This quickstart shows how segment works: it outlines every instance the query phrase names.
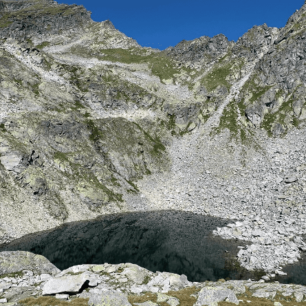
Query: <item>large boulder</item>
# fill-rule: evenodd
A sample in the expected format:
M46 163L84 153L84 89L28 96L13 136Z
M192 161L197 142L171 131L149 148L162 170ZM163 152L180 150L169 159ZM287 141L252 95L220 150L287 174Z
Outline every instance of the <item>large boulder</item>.
M48 274L55 275L61 271L57 268L44 257L43 256L34 254L29 252L19 251L6 251L0 253L0 275L15 273L21 272L24 270L30 270L36 274Z
M126 266L127 266L122 273L124 275L131 281L132 281L137 284L142 284L144 280L147 275L147 273L145 269L138 266L134 264L127 263Z
M219 301L220 302L225 301L227 302L234 303L238 305L240 303L239 302L235 294L232 290L226 288L220 287L204 287L200 292L196 303L195 306L201 306L205 305L212 306L217 306Z
M85 272L85 273L74 275L67 275L60 277L55 277L46 282L43 288L43 295L49 295L63 293L78 293L82 288L85 284L90 282L90 276L89 274Z

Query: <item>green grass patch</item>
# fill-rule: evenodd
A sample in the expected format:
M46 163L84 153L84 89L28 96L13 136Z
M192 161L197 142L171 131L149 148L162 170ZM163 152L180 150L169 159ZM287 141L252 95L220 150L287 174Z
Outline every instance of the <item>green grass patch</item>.
M252 96L250 100L251 104L252 103L256 101L268 91L272 86L268 86L264 87L257 87L257 88L252 90L253 95Z
M188 287L177 291L169 291L169 292L165 294L170 297L169 298L173 297L178 299L180 303L179 305L182 306L193 306L196 302L197 299L194 295L198 293L200 290L200 288L192 287ZM129 302L134 306L137 303L144 303L150 301L154 303L157 303L157 294L148 292L147 293L139 295L129 295L128 298ZM158 302L158 305L163 306L169 306L169 303L165 302Z
M127 180L127 183L133 187L133 192L134 192L138 193L139 191L138 186L136 184L129 180Z
M24 273L21 271L19 272L10 273L6 274L0 275L0 279L8 277L9 278L20 278L24 276Z
M219 86L225 86L228 90L231 86L226 79L226 78L231 72L230 67L231 69L231 64L227 64L227 65L222 67L218 67L211 72L206 76L205 77L202 82L208 91L212 91L216 89Z
M33 93L37 96L40 94L39 91L39 84L38 83L33 85L32 84L32 89Z
M146 275L144 279L142 284L146 285L147 284L151 281L151 280L150 276Z
M282 103L282 104L276 113L269 113L265 115L263 121L261 125L267 132L270 137L274 135L272 130L273 126L275 123L279 123L285 127L286 125L285 120L289 112L292 111L292 107L293 99L289 99L288 101ZM296 127L298 127L299 123L298 119L294 117L292 121L292 125Z
M144 134L147 139L151 142L153 143L153 148L150 152L151 154L156 156L160 156L162 152L165 152L166 150L165 146L164 146L159 138L155 136L155 138L154 138L139 125L136 123L134 123Z
M230 133L230 140L234 139L238 141L244 145L250 147L252 147L257 150L262 150L261 146L257 142L253 132L246 126L239 122L239 118L238 113L243 116L245 112L245 107L242 102L238 103L232 101L224 110L223 114L220 119L219 127L213 129L211 133L211 137L217 134L220 134L223 130L228 129ZM245 158L246 152L245 148L242 148L241 155L241 162L243 166L246 166L246 160Z
M7 132L6 128L5 127L4 123L1 123L0 126L0 130L3 132Z
M219 86L223 86L227 88L228 90L231 88L231 84L228 82L227 77L233 73L240 73L242 68L245 62L241 59L237 60L231 60L230 62L229 55L231 54L227 54L222 58L221 58L211 71L201 80L201 84L205 86L206 89L210 92L214 90Z
M85 108L81 102L77 100L76 102L75 100L75 108L78 109L84 109Z
M91 133L89 137L90 140L92 141L96 141L101 137L103 137L103 133L102 132L95 124L93 120L86 119L88 120L84 121L86 122L87 126Z
M10 26L13 22L9 20L9 16L8 14L4 14L4 16L3 14L0 20L0 28L5 28Z
M252 96L249 101L251 102L249 103L253 103L256 101L263 95L271 88L274 86L259 86L256 81L257 81L257 77L255 74L253 77L246 82L242 88L241 92L245 94L244 95L248 93L252 93Z
M306 306L306 301L304 301L297 303L294 294L288 296L284 296L279 292L277 291L275 296L270 298L262 298L254 297L253 294L258 288L250 290L250 289L246 287L246 291L242 294L237 295L237 299L241 300L242 305L259 306L274 306L274 303L277 302L281 303L281 305L286 306L295 306L299 305L302 306ZM217 303L221 306L233 306L233 304L228 302L222 302Z
M174 78L174 75L180 73L180 70L176 68L175 62L169 57L163 53L153 53L149 55L145 53L135 49L109 49L105 50L101 50L101 55L103 55L102 59L115 62L119 62L129 64L135 63L136 64L148 64L153 74L159 77L161 81Z
M22 85L22 80L14 78L15 79L13 79L16 84L20 86Z
M38 49L44 49L42 48L46 47L50 45L50 42L46 41L42 42L41 44L34 46Z
M128 64L135 63L145 63L145 59L147 59L146 53L133 49L123 49L120 48L116 49L105 49L101 50L101 54L103 57L103 59L114 62L119 62Z
M90 299L76 298L70 300L72 301L65 301L57 299L53 296L42 296L37 298L31 297L27 298L19 301L18 304L24 306L69 306L67 305L74 306L88 306L88 300Z
M57 152L54 153L54 158L60 160L60 161L69 162L69 160L67 156L67 153L65 153L57 151Z
M237 138L239 135L241 140L242 141L246 140L244 138L245 134L243 132L241 135L241 127L239 123L238 122L238 112L240 111L236 102L232 101L232 102L228 104L226 108L225 108L221 117L220 118L219 126L215 129L214 129L213 133L217 133L218 134L225 129L229 130L231 134L231 137Z
M161 127L166 129L171 132L172 137L173 136L177 135L177 133L176 128L177 130L176 121L176 115L172 114L173 115L168 114L167 117L168 120L162 120L158 119L158 123Z

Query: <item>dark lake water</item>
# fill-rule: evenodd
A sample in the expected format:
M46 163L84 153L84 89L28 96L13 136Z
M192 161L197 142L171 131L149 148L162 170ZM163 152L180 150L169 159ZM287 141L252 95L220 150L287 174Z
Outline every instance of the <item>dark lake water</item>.
M25 236L6 245L0 246L0 251L11 250L21 250L43 255L61 270L79 264L99 264L108 263L115 264L128 262L136 264L154 272L159 271L169 272L186 275L190 281L204 281L208 280L215 281L222 278L227 279L258 279L262 274L257 272L253 273L240 268L236 260L236 255L239 250L238 246L244 246L243 242L235 240L227 240L211 235L214 229L224 226L234 221L214 217L199 215L187 212L173 211L154 211L152 212L143 212L127 213L103 216L93 220L68 223L54 229ZM280 281L286 282L286 278Z
M306 258L305 253L302 253L301 259L296 263L283 267L283 271L287 273L287 275L285 276L279 276L275 279L277 280L281 283L292 284L297 284L306 285ZM304 242L306 238L306 237L304 237Z

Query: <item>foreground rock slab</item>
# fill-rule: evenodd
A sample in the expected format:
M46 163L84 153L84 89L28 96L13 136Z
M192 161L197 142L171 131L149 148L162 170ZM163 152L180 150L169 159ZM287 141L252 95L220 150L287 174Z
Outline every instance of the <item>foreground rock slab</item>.
M227 302L234 303L238 305L240 303L239 302L235 294L232 290L226 289L222 287L205 287L200 291L198 299L196 306L208 305L209 306L217 306L219 301L220 302L225 301Z
M80 265L71 267L54 275L46 274L46 266L52 267L46 258L39 258L44 265L33 265L32 269L24 270L30 266L20 264L17 269L18 260L24 256L24 252L10 252L6 252L5 256L0 252L1 258L0 267L10 266L14 267L14 273L0 274L0 300L2 304L13 306L48 305L63 305L76 304L82 306L133 306L137 305L146 306L166 305L175 306L183 305L202 306L218 306L218 303L227 302L241 306L251 300L257 302L267 301L277 306L286 305L287 302L302 306L306 305L306 286L281 284L277 282L267 283L262 280L257 282L249 280L232 280L226 281L222 279L216 282L189 282L186 276L165 272L158 272L154 273L134 264L126 263L114 265L109 264L93 265ZM35 254L28 253L26 258L35 258Z
M86 274L81 274L79 275L68 275L63 277L57 278L53 278L47 281L44 286L43 289L43 295L50 295L60 293L78 293L82 287L86 282L89 282L88 277Z

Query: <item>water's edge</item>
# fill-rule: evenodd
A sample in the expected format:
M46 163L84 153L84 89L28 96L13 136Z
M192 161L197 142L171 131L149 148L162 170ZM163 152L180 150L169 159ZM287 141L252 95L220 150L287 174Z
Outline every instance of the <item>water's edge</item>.
M245 242L234 240L225 240L212 234L216 228L225 226L233 221L209 216L205 216L188 212L174 211L155 211L151 212L141 212L106 215L93 220L69 223L51 230L30 234L5 245L0 245L0 251L27 251L44 256L61 270L80 264L99 264L108 263L112 264L127 263L134 263L153 272L160 271L186 275L189 281L203 282L208 280L213 281L224 279L240 280L247 279L259 280L265 273L261 271L247 271L239 265L236 256L240 248L246 246ZM297 265L288 266L283 269L289 275L277 278L280 282L289 283L306 284L305 278L306 260L304 259ZM301 272L301 265L304 267Z

